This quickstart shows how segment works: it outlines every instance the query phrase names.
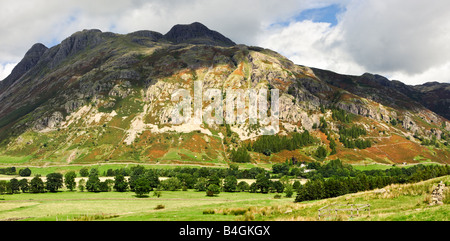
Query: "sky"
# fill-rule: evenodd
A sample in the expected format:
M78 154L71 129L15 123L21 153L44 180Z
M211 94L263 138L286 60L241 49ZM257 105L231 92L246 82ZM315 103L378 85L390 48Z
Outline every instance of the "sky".
M450 5L443 0L256 0L97 0L0 0L0 80L4 79L34 43L42 43L48 47L56 45L75 32L85 29L98 29L102 31L124 34L139 30L152 30L165 34L173 25L200 22L230 38L237 43L268 48L278 52L297 64L330 70L342 74L360 75L367 72L382 75L392 80L398 80L410 85L416 85L431 81L450 82Z

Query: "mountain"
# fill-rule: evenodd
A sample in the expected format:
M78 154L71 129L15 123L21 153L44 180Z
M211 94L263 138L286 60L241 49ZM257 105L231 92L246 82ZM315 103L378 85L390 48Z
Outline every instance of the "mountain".
M351 76L338 74L330 71L313 68L316 75L329 84L346 90L359 95L363 97L371 99L394 108L410 109L421 105L449 120L450 118L450 83L429 82L422 85L411 86L395 80L389 80L383 76L366 73L361 76Z
M360 76L351 76L298 65L274 51L259 47L237 44L221 34L199 23L176 25L165 34L146 30L125 34L117 34L93 29L76 32L56 46L48 48L40 44L34 45L7 78L0 83L0 157L11 158L25 164L52 165L116 162L224 165L232 161L250 160L254 163L275 163L294 158L303 161L321 161L339 158L347 163L382 163L389 164L431 162L450 163L448 107L448 86L437 83L430 83L419 86L409 86L397 81L391 81L381 76L367 73ZM203 112L212 113L211 106L214 101L223 103L226 110L227 89L244 90L249 88L279 90L279 112L278 135L265 136L261 128L265 122L230 124L218 124L209 122L172 124L177 105L171 98L178 88L186 90L192 95L191 106L202 104ZM201 83L204 96L201 102L196 101L194 83ZM206 98L205 91L211 89L219 90L222 99ZM252 98L246 97L244 109L238 109L236 113L249 111ZM275 108L269 95L267 99L271 109Z
M33 45L30 50L28 50L24 57L14 68L9 76L2 81L0 83L0 90L6 88L11 85L29 70L35 66L43 54L48 48L42 44L38 43L34 45Z

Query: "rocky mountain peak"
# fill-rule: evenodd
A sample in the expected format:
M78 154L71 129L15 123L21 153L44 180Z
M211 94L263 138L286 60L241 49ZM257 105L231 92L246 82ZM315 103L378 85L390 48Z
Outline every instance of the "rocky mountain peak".
M177 44L180 43L205 44L210 45L228 46L232 46L236 45L235 43L226 37L219 33L215 31L211 30L204 25L198 22L193 22L195 23L184 25L185 24L180 24L173 26L169 32L164 35L166 39Z
M87 48L88 47L92 48L103 42L102 30L94 29L89 30L85 30L77 32L73 34L69 37L62 41L61 44L57 45L50 55L49 57L52 59L50 67L53 68L60 64L63 60L70 56L74 55Z
M9 86L15 82L29 70L35 66L42 56L47 50L48 48L44 45L40 43L36 43L27 51L24 57L14 68L9 76L2 81L0 83L0 89L4 89L8 86Z

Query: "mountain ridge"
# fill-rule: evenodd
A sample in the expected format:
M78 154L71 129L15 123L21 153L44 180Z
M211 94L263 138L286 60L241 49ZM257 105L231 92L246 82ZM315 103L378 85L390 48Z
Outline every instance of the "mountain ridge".
M232 150L246 145L250 146L262 136L257 127L248 123L228 126L210 124L174 126L170 124L172 109L171 94L178 88L191 89L195 81L202 81L204 89L249 88L275 88L280 90L280 136L289 136L298 131L309 131L317 140L313 146L266 155L250 150L253 161L267 163L284 161L294 157L309 161L317 160L314 153L319 146L327 146L327 158L341 158L349 163L367 160L384 163L417 162L423 160L449 163L448 139L450 128L449 121L424 106L433 103L430 97L441 89L435 84L427 84L416 88L369 73L358 76L341 75L333 72L297 65L274 51L254 46L238 45L219 33L199 23L188 25L177 25L164 35L155 31L142 30L127 34L118 34L96 30L85 30L74 33L59 44L47 49L40 47L32 67L24 71L14 71L21 75L0 91L0 156L31 156L31 160L36 162L77 163L133 160L139 162L184 162L201 163L205 161L228 163ZM364 141L372 140L373 146L359 150L351 147L341 128L365 128ZM331 140L338 143L331 149ZM361 139L349 140L360 144Z

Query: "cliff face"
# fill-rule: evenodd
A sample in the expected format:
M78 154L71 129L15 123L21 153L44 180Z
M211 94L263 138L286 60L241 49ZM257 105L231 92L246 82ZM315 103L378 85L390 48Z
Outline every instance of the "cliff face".
M338 152L332 157L350 161L370 159L377 162L398 162L423 158L441 162L449 162L446 144L450 124L442 117L426 108L423 99L440 88L406 86L377 75L347 76L297 65L275 52L267 49L236 44L218 32L211 30L199 23L187 25L176 25L165 35L152 31L139 31L124 35L102 32L98 30L85 30L76 33L50 49L38 44L28 51L21 63L5 81L0 82L4 88L0 89L0 155L17 156L33 156L32 160L52 160L58 162L94 162L115 160L120 161L129 160L149 162L162 161L208 161L227 162L230 150L260 138L262 133L257 130L261 123L253 124L247 122L228 126L211 123L171 125L175 103L171 98L177 89L186 89L193 95L194 82L200 81L204 90L215 89L222 91L224 105L227 89L258 89L263 88L279 90L279 135L289 135L300 130L308 130L320 140L316 145L329 145L329 140L323 139L323 130L338 141L340 128L355 125L364 127L369 134L365 139L372 139L375 147L362 151L345 148L338 143ZM395 157L387 147L386 140L397 144L407 143L419 149L412 157ZM313 160L311 149L292 151L288 156L277 154L270 160L253 153L254 161L282 161L298 154L307 160ZM332 116L336 110L342 110L350 116L353 123L343 123ZM432 139L436 149L432 155L419 142ZM210 106L212 99L203 98L203 111ZM246 98L244 112L248 110L249 97ZM321 119L329 124L325 131Z

